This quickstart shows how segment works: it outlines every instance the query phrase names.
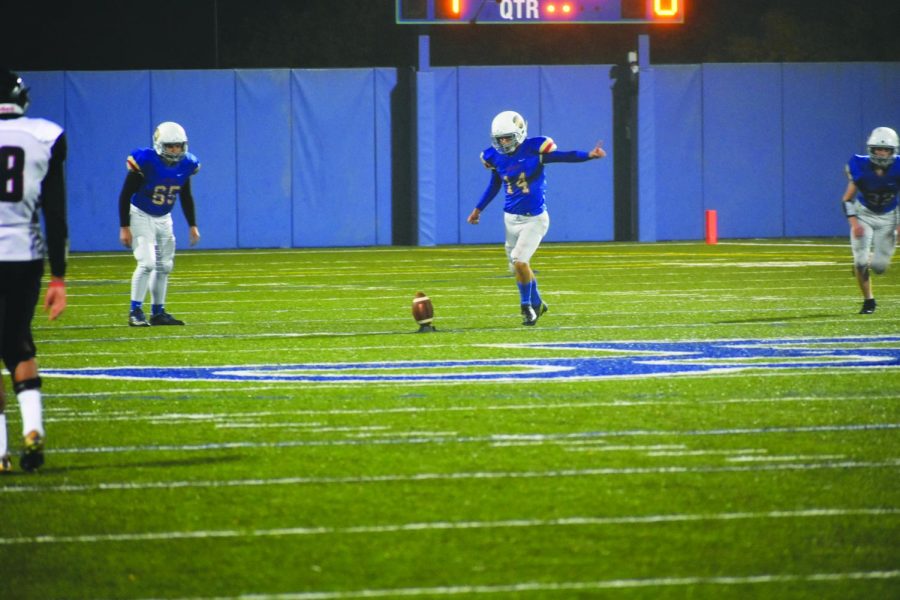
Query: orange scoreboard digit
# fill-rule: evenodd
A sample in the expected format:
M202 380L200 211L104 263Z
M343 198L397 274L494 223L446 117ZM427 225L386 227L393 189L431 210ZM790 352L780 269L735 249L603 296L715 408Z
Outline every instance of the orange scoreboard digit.
M567 23L624 24L651 24L684 23L685 0L396 0L396 23L401 24L563 24Z

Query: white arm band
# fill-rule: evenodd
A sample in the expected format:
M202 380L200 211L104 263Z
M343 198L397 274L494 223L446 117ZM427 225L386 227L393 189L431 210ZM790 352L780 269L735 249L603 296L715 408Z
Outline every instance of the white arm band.
M857 216L856 204L854 200L850 200L848 201L842 201L843 209L846 217Z

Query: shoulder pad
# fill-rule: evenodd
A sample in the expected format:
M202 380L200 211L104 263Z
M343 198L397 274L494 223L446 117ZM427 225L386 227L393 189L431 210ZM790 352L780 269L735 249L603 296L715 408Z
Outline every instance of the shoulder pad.
M491 169L495 168L494 164L494 160L497 153L495 149L491 147L487 149L481 153L480 158L485 168Z
M18 123L24 129L42 143L54 143L63 133L63 128L56 123L42 118L20 117Z
M849 174L851 179L854 180L861 176L865 167L869 164L869 159L868 155L861 155L857 154L852 156L851 157L846 166L847 171Z
M191 173L192 175L196 173L200 170L201 165L198 158L194 155L188 151L185 156L183 160L191 167Z
M555 151L557 147L554 141L549 137L541 137L535 138L539 143L539 154L546 154Z
M143 165L144 165L156 155L155 151L149 148L141 148L133 150L126 160L126 166L131 172L141 173Z
M894 176L900 177L900 156L896 156L894 162L888 169L888 173Z

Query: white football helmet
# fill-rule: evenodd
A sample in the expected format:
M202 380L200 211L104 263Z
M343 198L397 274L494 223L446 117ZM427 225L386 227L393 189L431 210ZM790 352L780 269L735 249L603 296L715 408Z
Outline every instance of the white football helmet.
M867 148L871 162L880 167L885 168L889 167L894 161L898 153L898 148L900 145L896 131L888 127L878 127L872 131L867 142ZM877 156L873 151L878 148L887 148L891 150L891 156Z
M499 152L506 154L511 154L527 138L527 123L523 117L518 113L513 111L503 111L494 117L491 126L491 134L492 146Z
M184 157L188 150L188 139L185 130L178 123L172 122L163 122L156 127L153 136L153 146L158 155L170 162L176 163ZM170 144L182 144L182 148L180 152L172 152L165 147Z

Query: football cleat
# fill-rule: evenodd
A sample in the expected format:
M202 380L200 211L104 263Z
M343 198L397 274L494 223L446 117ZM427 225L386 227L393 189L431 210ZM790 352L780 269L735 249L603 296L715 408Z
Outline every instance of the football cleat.
M128 324L132 327L149 327L150 323L147 321L145 316L142 310L139 308L131 311L129 315L129 319Z
M876 302L874 298L870 299L865 299L862 307L858 314L873 314L876 309Z
M531 304L521 304L521 313L523 317L522 324L526 326L532 326L536 324L538 317L538 315L534 309Z
M153 326L182 326L186 324L182 321L177 319L165 311L159 313L152 316L150 320L149 324Z
M548 305L542 301L539 306L532 305L535 311L538 318L542 316L548 312Z
M0 475L5 474L12 473L13 469L12 463L9 455L5 453L0 459Z
M41 435L36 431L32 431L25 436L22 453L20 459L20 465L23 470L27 472L31 472L37 470L44 462L44 457L43 453L44 441Z

